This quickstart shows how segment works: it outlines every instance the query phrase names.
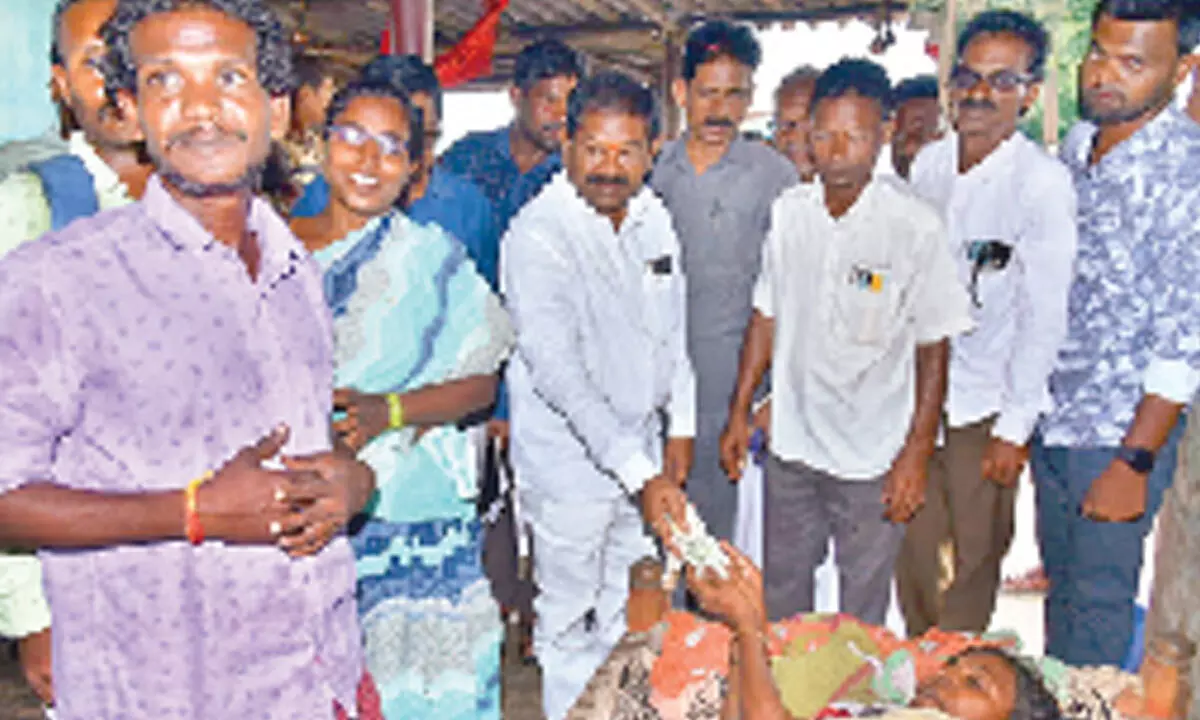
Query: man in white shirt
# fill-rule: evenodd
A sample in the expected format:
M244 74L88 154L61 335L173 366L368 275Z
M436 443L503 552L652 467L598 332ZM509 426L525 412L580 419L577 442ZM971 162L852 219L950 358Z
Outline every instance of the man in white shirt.
M656 549L644 530L643 514L662 534L665 511L681 523L685 501L681 488L690 467L695 426L695 380L686 349L686 291L677 241L666 207L644 184L659 127L653 93L623 75L606 73L582 81L569 98L564 168L515 218L502 245L503 287L518 339L509 371L512 431L510 456L521 481L522 505L535 533L535 578L539 586L535 640L543 669L543 706L549 720L563 718L624 631L629 567Z
M813 573L822 562L830 536L835 540L841 592L841 611L878 625L884 622L903 526L923 503L927 462L934 449L946 381L947 339L971 327L967 297L955 275L941 219L899 179L871 177L881 149L888 140L889 81L883 68L866 60L843 60L822 73L814 90L811 139L820 184L791 187L776 201L754 299L754 313L745 336L737 383L722 444L722 460L731 477L740 476L749 438L748 416L754 388L769 367L772 373L772 430L767 467L764 564L768 613L774 620L813 608Z
M951 100L957 120L956 133L927 147L917 157L911 175L911 186L944 214L960 280L968 287L976 329L952 341L944 440L933 460L926 504L909 525L897 569L899 596L910 635L918 635L935 626L948 631L984 632L989 626L1001 577L1001 564L1013 536L1016 486L1028 456L1027 446L1040 415L1050 408L1048 378L1066 331L1066 308L1077 241L1075 191L1067 168L1016 129L1038 95L1046 57L1047 33L1032 17L1009 10L988 10L974 17L958 37L958 60L951 76ZM944 590L939 590L939 548L948 541L953 549L953 579Z

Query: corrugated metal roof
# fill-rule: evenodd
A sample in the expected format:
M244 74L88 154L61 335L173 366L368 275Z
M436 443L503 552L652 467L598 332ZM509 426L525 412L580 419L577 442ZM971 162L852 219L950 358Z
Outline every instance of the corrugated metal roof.
M763 25L783 21L811 21L851 16L881 16L886 0L511 0L501 22L492 82L504 80L510 72L512 56L527 42L538 37L557 36L588 55L597 66L619 67L649 81L654 78L663 62L668 28L685 28L704 17L724 17ZM389 17L387 0L272 0L292 29L302 28L311 47L330 49L352 60L374 54ZM483 14L485 0L435 0L435 42L439 52L453 45ZM907 3L901 0L889 4L897 12L902 12Z

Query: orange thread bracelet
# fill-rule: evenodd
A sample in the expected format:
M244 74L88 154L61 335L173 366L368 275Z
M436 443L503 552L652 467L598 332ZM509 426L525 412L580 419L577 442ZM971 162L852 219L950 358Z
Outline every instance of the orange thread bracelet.
M189 483L185 491L186 508L185 513L185 531L187 539L192 545L199 545L204 542L205 534L199 517L197 497L199 488L213 476L213 472L209 471Z

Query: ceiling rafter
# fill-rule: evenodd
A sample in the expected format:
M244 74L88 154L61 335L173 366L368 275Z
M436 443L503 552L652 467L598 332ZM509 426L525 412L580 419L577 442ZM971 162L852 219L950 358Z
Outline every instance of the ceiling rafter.
M885 0L511 0L500 24L493 78L482 81L485 85L503 81L511 70L512 58L526 42L539 37L558 37L608 67L616 64L644 78L649 68L660 67L665 60L666 33L675 33L710 15L762 25L778 22L814 22L824 20L878 16ZM380 33L388 22L388 0L268 0L280 12L290 32L302 28L306 43L312 50L346 59L371 57L377 50ZM439 52L453 45L481 16L484 0L435 0L435 41ZM906 3L887 0L898 17Z

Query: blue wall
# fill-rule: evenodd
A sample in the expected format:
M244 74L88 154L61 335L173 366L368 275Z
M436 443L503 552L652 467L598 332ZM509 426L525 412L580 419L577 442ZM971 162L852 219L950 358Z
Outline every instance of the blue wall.
M57 116L49 94L49 52L52 17L55 0L0 0L0 26L3 30L3 40L0 44L0 142L31 137L43 133L56 126Z

